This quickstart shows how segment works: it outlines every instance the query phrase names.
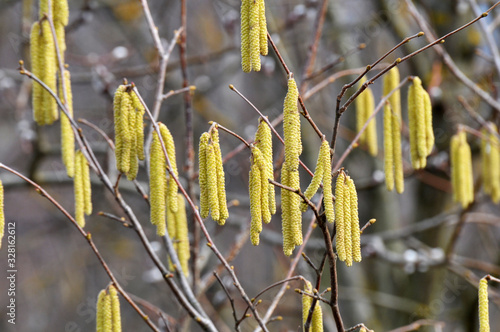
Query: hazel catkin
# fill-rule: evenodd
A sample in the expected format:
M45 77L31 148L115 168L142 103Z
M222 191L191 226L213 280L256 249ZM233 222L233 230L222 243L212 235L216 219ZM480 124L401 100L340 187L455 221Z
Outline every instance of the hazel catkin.
M259 148L263 155L266 164L267 172L265 179L270 179L274 180L273 163L272 137L271 130L269 126L265 120L261 118L259 122L258 128L255 137L255 146ZM270 214L273 215L276 213L276 209L275 190L274 185L268 183L268 202ZM271 221L269 219L267 222Z
M452 137L450 147L451 171L453 194L454 201L460 202L463 208L465 208L474 200L473 181L471 153L469 143L467 143L465 131L461 131Z
M229 216L227 205L226 193L225 188L225 176L223 168L222 155L220 147L219 138L219 133L216 124L213 128L211 133L212 143L214 147L217 177L217 188L219 211L219 218L215 220L217 221L219 225L224 225L226 220Z
M374 98L372 90L368 87L355 99L356 111L356 123L357 131L360 132L365 124L373 114L375 106L374 103ZM377 138L376 127L376 122L374 117L369 122L365 131L361 135L359 142L367 147L368 151L372 156L376 156L378 152ZM366 82L366 78L363 77L360 81L358 87L359 89Z
M110 285L108 289L111 303L112 321L112 332L120 332L122 331L121 324L121 318L120 305L119 298L117 290L114 285Z
M150 177L150 203L151 207L150 214L151 223L157 227L157 234L161 236L165 235L166 194L166 166L165 157L159 139L158 133L154 130L153 134L153 138L150 149L150 167L149 171Z
M489 320L489 316L488 293L488 287L487 280L484 278L480 280L478 289L479 315L479 326L480 324L479 331L482 332L490 332Z
M177 240L176 247L177 254L183 271L185 276L188 277L189 275L189 269L188 264L190 257L189 235L188 228L188 222L186 214L186 210L184 196L178 192L177 196L178 200L178 209L175 215L175 220L176 236Z
M178 197L177 199L178 186L173 177L178 177L178 172L176 163L176 159L175 146L173 138L169 130L165 124L159 122L159 128L165 148L170 163L171 169L171 174L169 171L169 176L167 182L167 199L169 203L169 207L172 212L177 212L177 207Z
M63 163L65 166L67 174L70 178L74 176L75 163L75 139L73 130L71 124L70 119L63 112L61 115L61 151ZM62 83L60 86L59 93L60 96L66 96L66 100L65 105L68 112L71 117L73 117L73 107L70 74L69 70L64 70L64 78L65 82L64 86L66 90L64 94Z
M208 199L208 193L207 170L207 165L206 150L208 145L209 139L209 135L207 131L201 135L199 143L199 175L200 197L200 214L202 218L208 217L210 207Z
M321 306L319 305L319 301L317 301L313 310L313 312L309 331L314 332L323 332L323 318ZM303 294L302 297L302 310L303 324L304 326L310 313L313 300L309 295ZM304 291L312 295L313 291L312 286L310 282L306 280L304 287Z

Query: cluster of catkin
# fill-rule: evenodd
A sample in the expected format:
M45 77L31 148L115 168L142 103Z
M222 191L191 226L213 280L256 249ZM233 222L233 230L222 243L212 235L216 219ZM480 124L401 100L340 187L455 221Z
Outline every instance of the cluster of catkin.
M202 133L200 138L199 147L199 173L200 195L200 214L202 218L206 218L210 214L213 220L218 222L219 225L224 225L226 220L229 216L226 199L225 180L217 124L213 124L209 132Z
M319 301L317 301L314 307L309 332L323 332L323 318L321 306L319 305ZM310 295L302 294L302 310L303 326L306 322L312 305L313 298ZM305 281L304 291L310 294L313 294L313 289L311 284L309 281Z
M90 215L92 212L91 189L89 166L85 157L82 152L78 150L75 157L74 191L75 203L75 220L81 228L85 226L85 215Z
M5 223L4 206L4 190L2 181L0 179L0 250L1 248L2 241L4 234Z
M276 206L274 186L268 182L269 179L274 179L273 170L272 139L271 130L264 119L260 119L255 138L255 143L252 147L251 168L249 175L249 191L251 215L251 228L250 237L253 245L259 245L259 235L262 230L262 222L270 223L272 215L276 213Z
M173 176L177 177L178 173L176 163L175 147L172 135L167 127L162 123L157 123L161 137L161 142L157 132L153 131L153 137L150 148L150 163L149 167L150 189L151 223L157 227L157 233L160 237L165 235L167 210L168 209L170 213L177 214L179 209L178 198L178 185ZM166 172L169 165L171 167L168 179ZM169 161L168 165L163 148L164 146Z
M487 280L483 277L480 281L478 289L479 317L479 332L490 332L489 319L488 291L488 287Z
M283 119L284 135L284 149L285 159L281 171L281 183L293 189L300 190L299 165L299 157L302 151L301 133L300 124L300 115L297 108L298 96L298 92L295 80L291 76L288 81L288 91L284 101L284 115ZM303 241L302 234L302 215L300 205L300 196L297 194L288 190L282 189L281 194L282 223L283 239L283 248L285 256L290 256L296 246L301 245Z
M121 319L120 306L118 294L117 289L112 285L110 285L107 290L103 289L98 295L96 316L96 332L122 332L121 323Z
M332 188L331 157L329 143L323 138L317 161L315 172L311 182L304 193L304 195L307 199L311 199L312 197L318 190L321 182L323 182L323 200L326 219L330 222L333 222L335 218L333 203ZM307 210L307 206L306 202L301 202L301 209L303 212Z
M335 191L336 243L337 253L340 260L345 262L347 266L351 266L353 262L359 262L362 260L360 246L360 232L358 210L358 201L356 189L353 181L342 169L337 178Z
M474 200L473 177L472 169L471 150L469 145L467 142L466 132L462 130L452 137L450 145L451 173L453 193L453 198L455 202L460 202L463 208L465 208Z
M494 203L498 203L500 200L500 141L498 138L498 131L496 125L490 122L487 124L489 128L483 128L481 131L482 135L481 146L482 178L484 191L489 195Z
M368 87L355 99L356 113L356 124L357 130L359 133L365 124L373 114L375 106L374 98L372 90ZM369 152L372 156L376 156L378 152L377 138L376 125L376 121L374 116L369 122L365 131L360 135L359 143L366 146ZM365 83L366 79L363 77L359 83L359 88Z
M30 38L30 48L33 74L46 84L53 92L57 92L56 86L57 84L57 68L58 61L54 39L49 20L52 20L56 34L57 42L62 63L64 63L65 40L64 29L68 22L69 13L67 0L55 0L50 2L51 4L50 9L48 0L40 0L39 21L33 23ZM40 125L46 125L51 124L58 119L58 112L56 100L40 84L33 84L33 100L34 120Z
M242 0L241 7L241 56L242 70L245 72L250 72L251 70L258 71L261 69L260 54L264 55L264 56L268 54L267 36L267 28L265 12L265 5L264 0Z
M188 263L190 256L188 225L186 214L186 210L184 198L182 194L178 193L177 196L177 213L168 208L168 203L166 208L167 224L167 228L169 236L172 239L174 248L177 254L182 269L185 276L189 276L189 272Z
M409 87L408 98L408 112L410 136L410 149L412 165L414 169L421 169L426 167L426 159L432 150L434 143L434 136L432 124L432 108L429 95L423 88L420 78L414 76L412 85Z
M401 194L404 190L404 178L402 154L401 141L401 126L402 122L400 89L398 89L389 97L388 102L384 107L384 161L385 179L387 190L392 191L396 186L396 191ZM383 82L383 96L387 95L398 86L400 79L399 70L394 66L384 77Z
M127 178L131 180L135 179L137 175L139 167L138 159L142 160L145 158L144 151L144 128L143 119L145 111L144 107L136 94L133 90L131 86L125 85L120 85L115 92L113 104L114 112L115 146L115 156L117 169L121 172L127 174Z

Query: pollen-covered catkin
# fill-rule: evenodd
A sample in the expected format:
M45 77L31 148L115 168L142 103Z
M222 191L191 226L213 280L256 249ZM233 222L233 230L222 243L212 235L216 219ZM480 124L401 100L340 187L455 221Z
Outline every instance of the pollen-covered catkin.
M145 160L144 147L144 119L145 109L143 105L140 101L136 93L134 92L131 94L133 107L136 110L135 129L137 156L139 160Z
M470 147L466 139L466 135L465 131L461 131L452 137L450 147L450 152L453 194L453 197L456 202L460 202L463 208L465 208L474 200L473 181L471 153Z
M251 167L249 178L249 187L251 218L251 226L250 235L251 241L253 245L259 245L259 235L262 230L262 222L261 199L261 172L254 158L254 160Z
M258 0L259 4L259 37L260 54L264 56L268 54L267 33L267 26L265 12L265 1L263 0Z
M498 203L500 200L500 142L495 134L498 133L496 125L491 122L487 124L489 128L483 128L481 132L483 136L481 142L481 154L482 176L483 187L485 192L489 195L494 203Z
M159 128L162 138L164 144L170 164L173 175L169 173L169 177L167 181L167 199L169 203L169 209L173 212L177 212L177 198L178 186L172 176L178 177L178 172L176 163L176 159L175 146L172 135L166 125L162 123L159 123Z
M135 129L136 127L136 122L137 118L135 109L131 109L129 116L129 127L131 135L130 136L130 142L129 157L130 165L129 170L126 175L128 180L131 181L135 179L138 173L139 165L137 155L137 138Z
M227 205L226 193L225 188L225 176L223 166L222 157L219 140L219 135L218 130L216 125L212 130L211 139L212 137L212 143L214 147L217 177L217 188L219 212L219 218L215 220L217 221L219 225L224 225L226 220L229 216Z
M335 216L336 238L336 247L338 256L341 261L345 261L346 259L345 235L344 203L346 195L345 194L345 175L343 171L341 171L338 176L336 181L335 198Z
M79 163L75 166L81 168L82 180L84 196L84 213L89 216L92 212L91 189L90 175L89 166L87 161L85 157L81 151L79 151Z
M199 175L200 197L200 214L202 218L208 217L210 207L208 199L208 193L207 170L207 163L206 152L209 140L209 135L207 131L201 135L199 143Z
M96 306L96 332L103 332L105 315L104 316L105 304L105 300L107 295L105 290L100 290L102 291L98 294L98 298Z
M63 163L65 166L67 174L70 178L74 176L75 160L75 139L73 130L71 126L70 119L63 112L61 115L61 151ZM73 117L73 107L70 74L69 70L64 70L64 76L66 93L64 94L62 83L60 86L59 93L60 96L66 96L66 101L65 105L68 112L71 117Z
M207 145L206 153L207 165L207 176L208 198L210 208L210 212L211 216L214 221L218 221L220 218L219 204L217 180L217 173L216 158L213 144L211 143Z
M251 0L250 3L249 24L250 32L249 30L250 38L250 58L252 69L255 71L260 71L261 67L260 58L260 9L259 2L263 0Z
M356 110L357 112L356 117L356 123L357 131L360 132L365 124L373 113L375 109L373 92L370 88L366 88L355 100ZM372 156L376 156L378 152L377 139L376 126L376 122L374 117L368 124L365 131L361 135L360 140L360 144L366 145L368 151ZM366 78L363 77L360 81L358 87L359 88L366 82Z
M488 293L488 287L487 280L483 278L480 280L478 293L479 301L478 299L479 305L479 326L480 324L479 331L482 332L490 332L489 320L489 316Z
M120 304L117 290L114 285L110 285L108 289L111 302L112 320L112 332L120 332L122 331L121 324L121 319Z
M323 325L322 310L318 300L314 307L309 331L314 332L323 332ZM310 312L313 300L309 295L302 294L302 311L303 325L305 325ZM304 291L310 294L314 292L311 284L309 281L305 281Z
M53 20L54 22L58 22L65 26L68 24L69 14L68 1L66 0L52 0L53 8L53 14L52 12Z
M298 91L295 79L291 78L288 81L288 90L284 102L284 116L283 121L285 152L285 161L289 171L298 170L299 159L302 149L300 123L300 117L297 106L298 98Z
M263 155L266 164L267 172L265 179L270 179L274 180L273 163L272 136L271 130L269 126L264 119L260 118L258 128L255 137L255 146L259 148ZM274 185L268 183L268 202L270 214L273 215L276 213L276 209L275 190Z
M39 71L40 77L39 77L53 92L57 92L56 85L57 80L56 77L57 68L56 63L56 57L55 46L49 22L47 20L43 20L41 24L41 38L39 52L40 58L39 63L41 71ZM42 105L44 117L44 124L51 124L58 119L58 110L56 101L45 88L42 93L44 95Z
M290 228L294 246L302 245L303 241L302 232L302 213L300 209L300 197L297 193L290 192L289 202L290 216ZM299 170L295 170L289 172L289 181L288 186L296 190L300 189Z
M34 22L31 29L30 38L30 46L31 68L32 73L37 77L41 78L41 49L41 37L40 22ZM45 124L44 112L43 107L43 100L44 96L43 91L43 87L39 84L33 81L32 88L33 92L32 97L33 117L35 122L40 125Z
M241 56L242 70L247 73L251 71L252 67L250 57L250 4L253 0L242 0L241 7Z
M360 232L358 210L358 199L356 190L354 182L351 178L348 182L348 187L350 194L350 204L351 226L352 248L352 254L354 262L360 262L362 258L361 256L360 239Z
M324 163L322 159L322 145L318 155L316 166L313 177L309 185L304 193L305 197L310 200L314 195L317 191L323 179L323 175L325 170ZM306 202L302 200L301 205L301 211L304 212L307 210L308 206Z
M130 168L130 153L132 133L130 132L129 121L130 115L132 112L132 102L130 94L126 90L126 86L119 86L115 93L114 103L115 137L115 151L116 165L118 170L123 173L127 173Z
M85 193L83 176L82 159L85 161L85 159L81 151L77 151L75 158L75 164L74 187L75 209L75 219L80 227L85 227L85 219L84 215L85 211Z
M424 100L425 119L426 141L426 146L427 150L426 152L427 156L431 152L434 145L435 140L433 131L432 118L432 106L430 98L428 92L423 89L422 88Z
M151 223L157 227L157 234L161 236L165 235L166 190L166 165L165 158L156 130L153 133L153 138L150 149L150 168L149 172L150 176L150 187Z
M290 233L291 227L291 218L289 204L290 206L290 197L291 193L287 190L283 189L281 191L282 228L283 238L283 251L286 256L290 256L292 253L294 248L293 239L291 232ZM286 167L282 167L281 172L281 184L288 186L289 182L289 172Z
M4 204L4 189L1 179L0 182L0 248L1 250L3 236L4 236L5 223Z
M105 332L112 332L112 311L111 298L109 294L110 293L106 294L103 300L102 307L102 320L103 318L102 325L102 331Z
M179 260L183 271L185 276L188 277L189 275L189 268L188 264L190 256L189 237L187 216L186 215L186 210L184 198L182 194L178 193L177 195L178 199L178 209L175 216L177 244L176 249Z
M332 166L331 163L330 146L327 140L323 140L320 152L321 156L321 161L323 164L324 173L323 171L323 199L325 214L327 221L333 222L335 218L333 203L332 182L332 177L331 170Z
M397 193L404 192L404 178L402 160L401 137L401 102L400 91L398 88L389 98L388 103L384 107L384 151L386 182L386 186L388 190L392 191L395 183ZM393 67L384 77L383 86L383 96L388 95L392 90L396 89L400 79L399 71L397 67Z
M352 266L352 257L353 259L352 251L353 247L352 246L352 221L353 217L351 212L351 192L349 186L349 182L352 181L350 177L346 175L346 180L344 183L344 198L343 202L344 216L344 240L346 256L345 262L347 266Z

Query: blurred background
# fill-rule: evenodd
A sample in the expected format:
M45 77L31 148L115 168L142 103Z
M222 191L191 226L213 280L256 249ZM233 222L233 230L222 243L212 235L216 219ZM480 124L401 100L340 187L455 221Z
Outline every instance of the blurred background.
M373 159L362 146L352 151L343 164L357 185L361 226L374 217L378 221L362 234L363 262L350 268L338 263L340 309L346 328L361 323L378 331L388 331L424 318L422 331L478 331L477 283L487 273L499 277L500 209L481 190L478 139L470 135L476 183L476 202L465 212L452 202L448 145L459 123L479 130L480 126L457 99L461 95L479 115L498 124L498 114L452 75L432 48L399 65L401 76L418 75L432 98L436 145L424 170L413 172L409 162L408 129L404 125L405 192L401 195L385 190L383 167L382 111L377 117L379 155ZM94 331L96 294L108 285L109 279L86 242L71 223L41 195L3 170L0 177L5 185L5 220L16 224L17 287L16 292L17 318L15 327L7 322L7 272L0 272L0 331ZM421 31L404 0L329 0L312 74L304 75L322 0L266 0L268 29L288 67L294 73L312 118L329 140L332 134L337 96L344 85L406 37ZM189 84L197 87L192 97L195 152L200 134L209 128L208 121L215 121L252 141L258 124L258 114L227 86L232 84L271 120L281 115L287 77L272 49L262 60L262 72L242 73L240 62L240 0L188 1L187 6L187 72ZM158 73L158 55L139 1L135 0L70 0L70 21L66 31L67 45L66 58L72 77L75 117L89 120L113 138L112 94L123 79L134 82L148 105L153 105ZM32 119L31 81L17 72L19 59L30 69L29 36L31 25L38 17L38 0L1 0L0 11L0 161L37 181L70 212L74 212L73 185L61 163L59 124L39 128ZM249 150L235 150L241 142L221 131L222 156L235 152L225 163L227 200L238 200L240 205L231 207L228 222L223 228L208 218L206 225L223 255L235 254L232 264L250 298L269 285L284 278L293 258L284 257L281 246L281 224L279 212L263 230L259 247L253 247L248 240L249 214L248 189ZM97 214L101 211L124 217L123 212L94 174L92 178L94 213L87 218L86 229L126 291L148 302L139 302L151 319L161 325L161 320L150 308L155 305L170 317L172 330L196 331L200 330L180 307L141 244L135 232ZM443 45L458 67L474 82L497 100L499 73L495 71L490 50L477 23L447 39ZM413 2L439 37L475 18L470 1L422 1ZM186 185L185 105L181 93L164 101L159 120L167 124L175 138L180 179ZM235 329L230 305L219 283L211 281L197 284L200 301L221 332ZM181 25L181 1L148 0L161 40L167 45ZM296 331L301 329L301 297L293 290L304 286L295 280L273 314L284 319L269 324L270 331ZM130 182L122 181L121 193L134 210L160 257L167 261L165 250L149 221L149 207ZM112 180L117 177L113 156L102 136L84 124L82 129ZM354 104L342 117L335 155L338 160L356 134ZM320 142L310 125L302 118L303 161L313 170ZM178 46L169 59L164 92L183 88ZM381 68L427 44L424 36L403 45L366 76L371 79ZM202 281L207 281L218 263L202 238L198 262ZM123 331L150 331L134 310L122 300ZM325 249L320 230L316 228L304 252L318 265ZM490 323L494 330L500 323L498 284L490 287ZM483 20L495 43L499 41L500 8ZM238 317L247 308L225 272L219 274L234 298ZM315 273L302 259L294 272L314 281ZM266 291L258 308L263 315L279 288ZM325 331L336 331L329 307L323 306ZM7 271L6 242L0 252L0 271ZM146 164L141 164L138 179L147 190ZM381 79L372 84L377 104L381 98ZM307 230L313 216L310 210L303 215L303 231ZM256 326L254 319L246 319L241 331L252 331ZM281 158L282 146L274 140L275 162ZM306 189L311 177L301 172L301 188ZM329 271L325 269L321 291L329 286ZM452 234L459 223L464 225L456 239ZM482 12L494 2L480 0ZM404 106L407 97L406 86L401 93ZM343 101L356 91L350 88Z

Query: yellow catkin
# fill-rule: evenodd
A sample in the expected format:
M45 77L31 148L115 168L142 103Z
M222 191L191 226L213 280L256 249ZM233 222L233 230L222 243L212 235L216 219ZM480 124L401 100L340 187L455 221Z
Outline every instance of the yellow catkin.
M386 104L384 107L384 164L385 178L386 188L390 191L394 190L394 185L395 181L394 176L394 152L393 131L394 129L392 123L393 119L392 112L392 106ZM384 77L384 93L386 88L386 80Z
M377 156L378 152L378 148L376 126L376 121L374 117L370 120L366 129L366 143L368 150L369 154L373 156ZM371 89L367 88L364 93L366 93L366 100L365 98L366 106L366 116L365 123L370 117L374 112L375 107L375 103L373 93Z
M408 100L409 123L410 133L410 146L413 168L418 169L424 168L426 164L427 149L426 134L425 108L424 103L424 91L421 84L421 80L416 76L413 80L413 84L409 87Z
M104 312L105 306L106 292L107 291L103 290L98 294L98 298L96 306L96 332L103 332L104 330L104 317L105 319Z
M285 160L289 171L298 170L299 159L302 149L300 125L300 117L297 106L298 98L298 92L296 83L294 79L290 78L288 81L288 91L284 101L284 116L283 121L285 152Z
M394 175L395 179L396 191L400 194L404 192L404 173L402 156L401 137L401 111L399 105L399 115L393 115L393 120L392 122L393 128L392 132L393 136L393 145L394 167ZM398 93L398 101L399 99L399 90Z
M250 58L251 66L254 71L260 71L261 67L260 58L260 26L259 22L260 14L259 2L263 0L250 0L249 24L249 28L250 50Z
M130 137L130 142L129 157L130 165L129 169L127 173L127 179L130 181L134 180L137 177L139 166L137 155L137 138L135 130L136 125L135 123L137 119L135 110L131 108L129 116L129 130L131 134Z
M202 218L208 217L210 205L209 206L208 195L207 170L207 165L206 150L208 145L209 139L209 135L207 131L201 135L199 143L199 175L200 197L200 214Z
M484 128L481 131L483 138L481 141L481 154L482 176L482 180L485 193L491 196L491 198L494 203L498 203L500 199L500 142L496 136L489 131L497 133L497 129L496 125L490 122L488 125L490 130Z
M323 145L322 145L319 152L315 170L313 177L309 185L304 193L304 196L309 199L311 199L317 191L323 178L323 175L325 170L324 163L322 157L322 153ZM308 206L305 202L301 202L301 211L304 212L307 210Z
M69 14L68 1L66 0L52 0L53 8L53 21L56 22L60 23L65 26L68 24Z
M480 280L478 292L479 312L479 326L480 324L479 331L482 332L490 332L489 320L489 316L488 293L488 287L487 280L484 278Z
M323 332L323 316L321 307L318 300L315 307L312 318L311 325L311 332Z
M302 230L302 213L300 209L300 196L295 193L290 193L289 201L290 221L290 228L294 246L302 245L303 241ZM295 170L289 172L289 181L288 186L294 189L300 189L299 170Z
M353 247L352 246L352 226L351 201L351 193L349 189L349 182L352 181L350 177L346 175L346 180L343 185L344 187L344 197L343 201L344 217L344 238L346 257L346 261L345 259L346 266L352 266L352 257L353 259L352 251Z
M172 212L177 212L177 198L178 186L172 176L178 177L178 171L176 163L176 157L175 146L173 138L168 128L163 123L159 123L159 127L164 145L168 156L171 168L173 175L169 173L169 177L167 183L167 199L169 203L169 207Z
M80 227L85 227L85 219L84 215L85 209L85 195L83 175L83 168L81 167L82 163L82 159L85 159L81 151L77 151L75 158L75 165L74 186L75 208L75 219Z
M312 302L313 299L309 296L304 294L302 296L302 321L304 326L306 322L311 308ZM304 287L304 291L310 293L312 293L312 286L310 282L306 280Z
M177 229L177 213L175 213L169 209L169 201L170 200L166 199L166 223L168 235L171 239L173 244L174 249L177 251L177 242L178 238ZM169 261L170 269L174 271L174 269L170 260Z
M49 4L48 6L49 1L47 0L40 0L39 5L39 18L41 18L45 15L49 15Z
M313 312L309 331L314 332L323 332L323 324L322 311L321 307L317 301L316 303ZM303 326L306 323L311 307L313 301L312 297L304 294L302 297L302 308ZM312 284L307 280L304 287L304 291L310 294L313 294Z
M493 202L496 203L500 202L500 141L493 135L491 135L491 140L492 142L491 146L490 159L490 167L491 177L492 185L491 183L492 188L491 197Z
M260 54L264 56L268 54L267 33L267 26L265 12L265 1L263 0L258 0L259 4L259 26L260 30L259 35L260 40L259 42L260 50Z
M131 93L133 107L136 111L135 127L135 132L137 148L137 157L141 160L145 160L144 147L144 119L145 109L135 92Z
M335 217L333 202L332 184L331 163L330 146L326 140L323 140L320 152L324 170L323 175L323 199L325 214L327 221L332 222L334 221Z
M56 35L57 42L61 63L65 64L64 63L64 54L66 50L65 31L65 27L61 22L57 21L54 22L54 27ZM56 61L57 65L58 58L56 56Z
M250 51L250 22L249 18L250 12L250 4L253 0L242 0L241 7L241 58L242 70L247 73L251 71L252 67L251 68Z
M120 304L117 289L112 285L110 285L108 289L111 302L112 320L112 331L115 332L120 332L122 331L121 324L121 319Z
M250 172L249 177L249 193L250 199L251 221L251 226L250 235L251 241L253 245L259 245L259 235L262 230L261 191L261 172L256 162L253 161Z
M118 170L123 173L128 173L130 166L130 151L132 138L132 134L130 131L129 123L130 115L132 112L132 102L130 94L125 91L125 87L119 87L115 95L114 107L115 129L115 149L116 165ZM119 99L119 103L117 106L117 96Z
M41 41L41 37L40 22L34 22L32 26L30 37L30 46L31 68L32 73L37 77L41 78L41 70L42 68L40 62L41 58L40 51ZM32 98L33 116L34 120L37 124L41 125L45 124L45 120L43 114L43 87L39 84L34 81L32 87L33 91Z
M164 154L159 140L158 135L155 130L153 133L153 138L150 149L150 168L149 172L150 176L150 187L151 223L157 226L157 234L161 236L165 235L165 223L166 201L166 167Z
M102 325L102 331L105 332L112 332L112 325L113 321L112 312L111 298L109 294L106 294L103 301L102 308L102 320L103 318Z
M186 210L184 198L182 194L178 193L177 195L178 199L178 209L176 213L176 226L177 248L177 252L180 263L185 276L188 277L189 275L189 268L188 264L190 257L189 235L188 228L188 223L186 214Z
M271 130L268 124L261 118L259 122L258 128L255 137L255 146L259 148L262 153L263 154L267 169L267 174L266 179L270 179L274 180L273 163L272 136ZM275 190L274 185L268 183L268 200L269 210L272 216L276 213L276 209Z
M466 207L474 201L473 175L472 168L472 161L471 150L469 145L466 140L465 135L465 131L463 134L463 144L460 145L459 155L460 160L463 162L464 168L460 171L462 172L460 178L464 180L465 186L464 190L465 194L464 196L465 198L462 202L462 206Z
M217 177L217 188L219 212L219 218L215 221L217 221L219 225L224 225L226 220L229 216L227 205L226 193L225 186L225 176L223 167L222 156L219 141L219 137L217 128L215 127L212 131L212 143L214 147Z
M474 200L473 181L471 153L470 147L466 139L466 133L463 131L452 137L450 150L453 194L454 200L461 203L462 207L465 208Z
M453 201L457 202L461 200L461 193L459 189L460 180L458 176L459 176L460 170L459 171L460 166L458 158L458 153L460 142L460 135L455 135L451 137L450 146L450 155L451 177L453 197Z
M350 204L351 226L352 248L352 254L354 262L360 262L362 258L361 256L360 239L360 231L358 209L358 199L354 181L349 178L348 187L350 194Z
M260 170L261 192L260 198L261 202L261 207L262 221L265 223L269 223L272 217L269 206L269 183L267 175L268 175L267 162L266 164L265 158L258 148L254 148L261 153L257 157L257 164Z
M208 202L209 202L211 216L214 221L218 221L220 219L219 202L218 194L217 177L217 173L216 158L214 148L212 143L207 145L206 154L207 164L206 162L207 174Z
M434 145L435 140L434 136L432 120L432 106L429 94L424 90L422 88L424 100L425 120L426 141L427 155L431 152Z
M61 151L63 163L65 166L67 174L70 178L74 176L75 144L75 139L73 130L71 126L70 119L63 112L61 115ZM64 75L65 84L66 92L66 101L65 105L67 109L70 116L73 117L73 107L70 74L69 70L65 70ZM62 83L60 86L59 93L60 97L64 96L62 89Z
M345 190L344 191L345 174L341 171L338 176L336 181L335 198L335 216L336 238L336 247L339 260L344 261L346 260L345 235L344 229L345 227L344 212Z
M291 219L289 206L291 193L287 190L281 188L281 199L282 221L283 245L283 250L285 255L289 257L292 253L294 248L293 240L292 236L290 232L291 228ZM281 183L288 186L289 182L289 172L287 168L284 164L281 171Z
M87 161L85 157L81 151L79 151L79 164L77 164L77 167L81 167L82 180L84 196L84 211L86 215L90 215L92 212L91 190L91 186L89 166Z
M0 182L0 248L1 250L3 236L4 236L5 223L4 204L4 189L1 179Z
M367 105L366 100L367 95L366 90L361 93L358 96L354 101L356 109L356 132L360 132L366 121L367 117L367 108L366 110ZM360 135L359 143L364 145L366 142L366 131ZM362 77L358 84L358 90L366 81L366 77Z
M489 135L489 131L485 128L481 129L481 134L484 136L481 140L481 175L484 192L491 196L492 186L492 181L490 175L490 159L490 155L492 147Z
M56 57L54 41L48 20L42 20L42 33L40 45L40 58L39 62L40 68L40 78L53 92L57 92L56 85L56 73L57 69L56 62ZM43 94L44 94L42 106L44 114L45 124L51 124L58 119L58 112L56 100L52 97L48 91L43 90Z

